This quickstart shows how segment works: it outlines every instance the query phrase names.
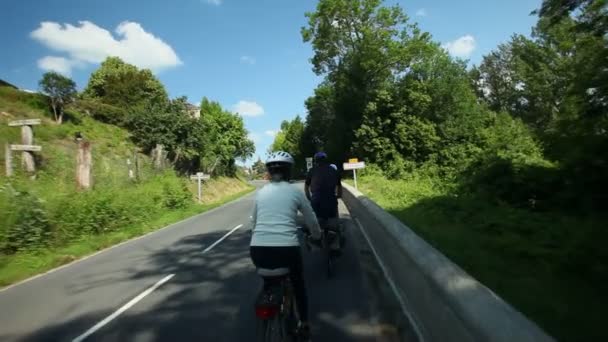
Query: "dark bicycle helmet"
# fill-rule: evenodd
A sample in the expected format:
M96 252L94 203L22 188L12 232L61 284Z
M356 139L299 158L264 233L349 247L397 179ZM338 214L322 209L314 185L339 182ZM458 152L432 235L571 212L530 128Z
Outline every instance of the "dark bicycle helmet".
M327 158L327 154L324 152L321 151L317 152L314 156L314 158L316 161L325 159Z

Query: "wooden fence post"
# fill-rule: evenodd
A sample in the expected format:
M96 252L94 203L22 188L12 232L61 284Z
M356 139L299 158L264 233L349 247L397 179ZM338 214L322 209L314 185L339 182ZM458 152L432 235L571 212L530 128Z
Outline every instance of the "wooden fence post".
M129 179L132 180L136 177L134 177L134 172L131 160L130 158L127 158L128 174Z
M41 124L41 119L27 119L23 120L18 120L9 122L8 126L15 127L21 127L21 145L12 145L8 148L13 151L22 151L22 163L28 173L35 177L34 173L36 171L34 155L34 151L40 151L42 147L33 145L33 126Z
M35 173L35 162L33 152L24 150L22 153L22 161L24 165L27 172L30 173ZM21 126L21 130L22 144L25 145L33 145L33 131L32 126L26 125Z
M76 176L78 189L89 189L91 186L91 168L92 164L91 147L90 142L86 141L81 141L78 143L77 164Z
M134 151L133 155L135 171L135 180L138 181L140 180L140 168L138 155L136 151Z
M10 178L13 174L12 155L12 151L9 144L5 144L5 160L6 176Z
M163 167L163 159L164 155L163 150L164 146L161 144L157 144L155 149L154 150L154 165L156 169L162 169Z

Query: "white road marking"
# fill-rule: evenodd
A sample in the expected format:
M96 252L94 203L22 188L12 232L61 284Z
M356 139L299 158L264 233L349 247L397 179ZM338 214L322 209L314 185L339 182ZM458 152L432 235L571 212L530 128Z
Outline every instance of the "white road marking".
M171 279L176 274L170 274L137 296L110 315L101 321L81 335L73 339L72 342L81 342L101 328L116 318L159 287ZM205 254L220 243L237 230L244 226L241 224L232 229L218 240L204 250L202 253Z
M402 296L398 290L396 285L388 272L387 268L384 264L380 258L367 233L364 229L358 218L353 218L359 228L373 253L381 269L384 276L396 297L404 314L410 322L415 332L420 341L424 342L424 335L422 335L420 327L417 322L407 308L407 299Z
M234 232L240 228L244 226L243 225L242 223L231 230L218 240L214 243L208 247L203 251L203 254L207 253L209 251L224 240L225 239Z
M152 286L124 305L116 311L98 323L81 335L73 339L72 342L80 342L82 341L107 324L131 307L162 285L171 279L175 274L170 274L162 279Z

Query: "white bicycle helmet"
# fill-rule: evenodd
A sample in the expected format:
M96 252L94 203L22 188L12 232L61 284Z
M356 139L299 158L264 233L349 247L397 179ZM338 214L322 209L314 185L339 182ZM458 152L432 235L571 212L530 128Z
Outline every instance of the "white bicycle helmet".
M272 152L268 157L265 164L266 166L270 166L272 164L289 164L290 166L294 164L295 162L293 158L289 153L282 151L275 151L277 152Z

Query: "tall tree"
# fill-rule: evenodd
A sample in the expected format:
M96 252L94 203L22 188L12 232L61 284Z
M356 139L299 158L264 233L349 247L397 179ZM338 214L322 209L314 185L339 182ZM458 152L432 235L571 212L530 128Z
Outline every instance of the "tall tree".
M141 70L134 66L124 62L119 57L108 57L97 70L92 73L86 88L83 93L84 97L101 100L101 102L123 108L134 108L138 107L142 108L149 105L156 106L161 106L165 105L169 102L167 93L162 83L154 76L150 70L145 69Z
M238 159L244 160L250 157L256 151L253 142L247 138L248 133L244 126L243 118L236 114L232 113L223 109L219 103L204 98L201 102L200 119L204 132L204 139L208 148L203 160L203 166L207 172L218 172L232 175L235 171L235 160Z
M49 98L50 105L53 111L55 121L59 124L63 123L64 110L65 106L72 102L77 94L75 82L69 78L66 77L55 72L46 72L43 76L39 83L40 88Z
M299 115L291 121L284 120L281 125L281 129L277 134L270 148L271 151L278 151L280 150L285 151L291 154L296 162L295 168L300 169L305 165L305 156L301 148L304 130L304 123Z
M263 161L258 157L258 160L252 165L252 169L255 174L256 177L260 177L266 173L266 167Z
M312 44L314 55L312 59L313 69L318 75L326 75L326 82L333 88L332 101L329 115L324 115L330 122L326 129L334 134L340 134L341 139L327 139L321 142L329 152L342 160L348 155L354 138L354 131L360 125L367 102L379 86L395 75L405 71L411 66L420 50L428 47L429 35L420 31L415 24L409 24L407 17L399 6L383 7L380 0L320 0L315 12L307 13L308 26L302 29L303 40ZM311 119L306 121L314 122L328 121L325 119ZM309 109L309 117L318 113ZM310 105L314 105L314 100L309 100Z

